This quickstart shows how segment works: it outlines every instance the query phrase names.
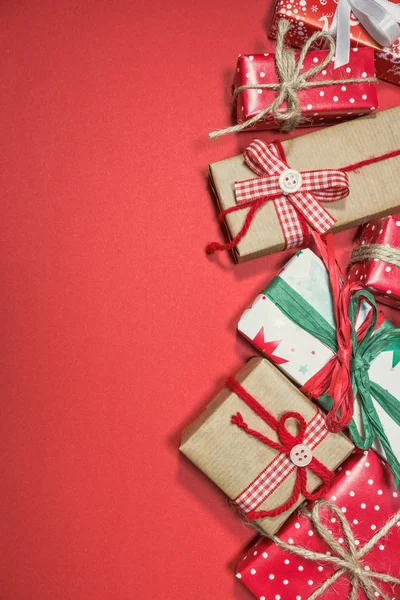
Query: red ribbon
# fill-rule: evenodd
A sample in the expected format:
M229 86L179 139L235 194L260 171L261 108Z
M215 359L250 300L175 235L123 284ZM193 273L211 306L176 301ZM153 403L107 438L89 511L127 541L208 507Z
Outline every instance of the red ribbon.
M277 432L280 442L275 442L261 433L250 428L245 422L240 412L232 416L232 422L247 433L285 456L289 456L294 446L304 443L307 429L309 425L301 414L297 412L287 412L283 414L279 421L270 413L250 394L241 386L237 380L231 377L227 382L227 387L233 392L270 427ZM314 456L306 467L292 467L297 469L296 480L291 497L279 507L269 510L249 510L245 516L250 520L278 516L292 507L297 501L301 493L307 500L315 500L322 496L326 488L331 485L334 473L330 470ZM315 493L307 491L307 468L311 470L322 480L323 484ZM291 434L286 425L287 419L296 419L299 425L299 433L295 436ZM323 433L317 426L314 438L314 446L325 438L327 433L325 427ZM255 494L252 490L251 495L253 500ZM261 503L264 498L260 495ZM246 489L240 496L244 496Z
M337 432L348 426L354 414L354 397L351 378L352 338L352 326L348 316L348 311L351 295L362 287L355 283L344 283L340 268L336 260L332 233L323 239L317 234L313 233L313 237L329 276L332 294L332 302L336 327L338 350L331 360L302 387L301 391L310 398L319 399L327 390L334 403L327 417L327 426L330 431ZM369 313L357 331L357 341L362 340L371 323L371 314ZM377 328L381 325L383 318L382 316L378 319Z

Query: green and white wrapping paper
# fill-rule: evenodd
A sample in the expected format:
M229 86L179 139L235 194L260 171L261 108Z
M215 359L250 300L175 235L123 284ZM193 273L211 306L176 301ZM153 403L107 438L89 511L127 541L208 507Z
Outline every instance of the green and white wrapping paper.
M333 351L319 340L296 324L278 308L268 296L269 285L255 300L252 306L243 313L238 325L238 330L298 385L302 386L325 366L334 355ZM278 276L305 300L313 308L320 314L331 327L335 328L330 285L327 271L321 259L308 248L298 252L285 266ZM390 345L371 362L369 373L370 380L376 382L398 399L400 395L400 341ZM400 459L400 429L396 423L376 401L374 405L388 439L396 456ZM361 433L363 432L359 401L356 399L354 420ZM357 325L362 323L370 307L365 303L361 308ZM379 440L375 438L373 446L380 455L385 457L385 453Z

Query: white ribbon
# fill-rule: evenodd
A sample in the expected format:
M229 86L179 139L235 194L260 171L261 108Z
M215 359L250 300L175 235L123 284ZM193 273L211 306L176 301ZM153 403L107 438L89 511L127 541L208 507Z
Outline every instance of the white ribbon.
M332 24L329 33L336 38L336 49L335 68L345 65L349 62L350 48L351 11L361 24L374 40L384 47L392 45L400 36L400 27L398 23L400 20L400 6L393 3L388 0L339 0Z

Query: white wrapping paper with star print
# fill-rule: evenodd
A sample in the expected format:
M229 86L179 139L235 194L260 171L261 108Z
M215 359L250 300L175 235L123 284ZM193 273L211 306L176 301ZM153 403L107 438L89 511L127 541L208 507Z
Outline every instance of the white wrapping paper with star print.
M300 326L278 308L274 301L275 290L280 286L288 286L306 302L311 311L315 310L331 328L335 329L335 325L330 284L327 271L321 259L309 249L300 251L287 263L279 274L255 299L252 305L243 313L238 325L239 332L244 336L299 386L303 386L327 365L334 356L333 350ZM371 381L375 382L395 397L399 398L400 382L400 342L392 342L371 362L368 374ZM374 406L395 456L400 459L400 429L394 420L379 403L375 401ZM354 409L354 422L361 434L364 433L359 399L356 397ZM378 438L374 439L373 447L382 457L386 458L385 452ZM361 308L357 323L358 327L364 320L369 309L365 303Z

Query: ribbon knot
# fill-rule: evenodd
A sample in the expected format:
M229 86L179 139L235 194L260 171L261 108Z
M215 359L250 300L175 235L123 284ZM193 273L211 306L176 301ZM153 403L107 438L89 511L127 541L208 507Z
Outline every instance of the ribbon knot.
M351 371L354 372L356 371L360 372L368 372L370 365L370 360L366 357L360 354L361 353L356 353L352 359L351 360Z
M337 356L338 363L340 363L340 365L345 365L349 364L351 357L351 348L345 347L343 347L338 351Z
M307 426L307 424L303 416L296 412L288 412L283 414L278 423L277 430L278 437L285 448L287 448L283 451L287 454L291 451L293 447L304 442L304 438ZM287 419L291 419L297 421L299 430L296 436L293 436L287 428L286 423Z
M290 459L291 452L297 445L304 444L310 450L317 446L327 435L324 419L319 412L308 424L299 412L287 412L282 415L279 421L268 411L231 376L225 385L233 392L278 435L279 442L275 441L258 431L249 427L241 413L237 413L231 417L231 422L249 435L257 439L264 444L276 450L280 454L262 472L234 501L237 506L246 513L246 518L251 521L262 518L277 516L290 509L298 500L301 493L307 500L315 500L320 497L333 480L334 473L330 470L313 455L308 457L307 464L301 467L301 461L295 463ZM297 470L294 487L291 497L281 505L271 510L256 510L287 476ZM308 469L314 472L321 480L323 485L314 493L308 491ZM295 419L298 424L298 432L294 436L287 428L288 419Z
M380 573L365 569L361 562L363 558L396 524L400 517L400 511L393 515L381 529L363 546L357 550L354 534L349 522L341 510L332 502L325 500L316 502L311 513L304 510L304 514L309 518L318 534L332 550L331 554L311 551L305 548L288 544L276 536L270 538L280 547L303 558L321 563L328 563L336 568L334 574L309 596L307 600L315 600L321 596L341 577L347 575L351 583L351 589L349 600L357 600L359 589L363 591L368 600L376 600L376 597L380 597L384 600L391 600L375 582L382 582L392 584L400 584L400 579L384 573ZM321 520L322 508L327 513L335 516L341 527L344 544L339 542Z

